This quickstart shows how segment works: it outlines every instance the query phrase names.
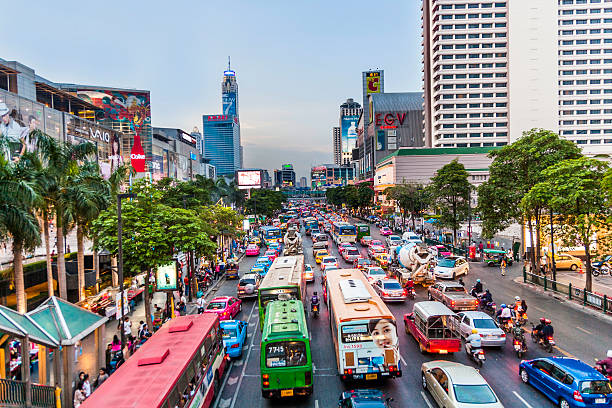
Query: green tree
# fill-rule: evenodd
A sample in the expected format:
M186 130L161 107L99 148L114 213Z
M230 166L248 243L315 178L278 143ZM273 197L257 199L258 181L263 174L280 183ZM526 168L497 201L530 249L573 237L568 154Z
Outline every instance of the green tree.
M605 246L609 245L609 233L610 225L607 220L611 213L610 196L602 186L602 181L610 166L605 162L590 158L581 157L576 159L565 160L550 167L542 172L543 180L534 186L524 198L523 202L532 201L549 202L550 207L558 214L564 222L564 228L566 232L564 236L570 245L577 243L584 247L586 260L586 287L587 291L592 291L591 256L590 246L596 243L600 249Z
M360 183L357 187L357 205L359 212L363 214L365 210L369 209L373 205L374 199L374 194L373 183L367 183L363 182L365 183Z
M540 219L546 208L537 206L521 207L520 203L524 196L539 182L544 181L543 171L550 166L567 159L577 158L581 156L579 148L571 141L561 138L552 131L541 129L532 129L523 133L523 136L511 144L489 154L493 161L489 169L490 174L489 179L478 188L478 206L477 210L482 219L482 236L490 238L513 223L518 222L528 227L530 232L531 246L536 251L531 251L531 261L535 270L539 269L539 263L535 260L540 258ZM534 243L534 227L536 238Z
M440 168L432 179L429 189L433 202L437 206L440 213L440 217L438 223L453 230L453 243L455 243L457 238L457 231L460 227L461 223L466 220L469 212L469 199L472 186L468 180L468 174L463 165L455 159L441 168Z
M23 266L23 250L33 250L40 242L40 227L37 220L36 213L37 203L40 199L35 188L34 181L36 158L27 153L16 163L9 163L4 157L0 150L0 236L2 240L8 239L12 242L13 262L13 273L16 295L17 311L21 313L27 312L27 301L24 283Z
M286 200L283 192L263 189L253 189L251 192L251 199L246 200L245 207L246 211L250 214L257 215L264 215L271 218L274 214L282 209L283 204Z
M404 225L405 221L406 215L410 215L412 223L412 230L416 232L416 218L429 208L431 201L431 196L430 192L423 184L412 182L404 183L385 189L384 193L387 197L387 198L395 201L400 209L402 216L402 222Z

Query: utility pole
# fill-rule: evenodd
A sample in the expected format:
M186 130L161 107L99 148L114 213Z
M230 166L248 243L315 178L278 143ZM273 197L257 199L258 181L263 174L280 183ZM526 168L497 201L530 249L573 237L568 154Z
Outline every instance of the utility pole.
M124 287L123 264L122 232L122 215L121 217L122 201L123 198L133 198L137 195L130 193L122 193L117 195L118 242L118 253L117 266L119 281L120 303L116 307L121 307L120 314L121 318L120 322L121 338L121 349L123 349L125 343L124 320L124 313L125 309L124 300ZM149 279L148 275L145 279Z

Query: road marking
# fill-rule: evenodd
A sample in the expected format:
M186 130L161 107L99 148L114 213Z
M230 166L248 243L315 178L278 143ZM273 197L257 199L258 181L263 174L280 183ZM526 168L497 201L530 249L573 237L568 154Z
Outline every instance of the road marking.
M578 326L576 326L577 329L583 332L588 334L592 334L591 332Z
M231 386L235 384L238 380L238 377L232 377L228 379L227 384Z
M229 408L233 408L235 404L241 385L243 379L245 374L246 369L248 364L244 364L242 367L242 371L233 397ZM251 343L247 353L246 360L248 363L253 346L254 340L256 336L253 335L251 338ZM256 303L255 304L254 302L249 315L249 319L250 319L255 307ZM223 390L221 390L220 395L222 391Z
M523 404L529 408L534 408L525 400L515 391L513 391L513 393Z
M546 313L546 310L543 309L539 307L535 306L532 307L542 312Z
M406 360L404 358L400 353L400 358L402 363L406 366L407 366Z
M216 400L215 404L213 406L217 408L228 408L230 399L225 400L220 398L221 395L227 382L233 365L233 361L231 361L229 366L227 370L227 373L225 377L221 386L219 394L215 396Z
M561 348L555 345L554 348L556 349L567 357L573 358L577 358L575 356Z
M319 404L318 400L315 400L315 408L319 408Z
M424 391L421 391L421 394L423 399L429 408L433 408L433 407L426 396Z

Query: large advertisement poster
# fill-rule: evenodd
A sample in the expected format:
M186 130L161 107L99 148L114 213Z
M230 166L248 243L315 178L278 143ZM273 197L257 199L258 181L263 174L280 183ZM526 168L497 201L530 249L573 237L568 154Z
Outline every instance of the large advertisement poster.
M25 101L22 98L0 95L0 150L7 161L17 161L23 153L35 151L37 142L30 134L33 130L41 128L41 124L43 120L43 109L42 105Z
M366 72L367 94L378 93L382 92L381 91L381 74L378 70L373 72Z
M347 115L341 117L341 129L342 151L346 153L351 153L352 149L356 148L357 144L357 128L359 119L359 115Z
M222 96L223 111L223 115L232 116L236 116L237 111L236 106L236 99L237 97L235 92L225 92Z
M167 291L178 290L177 281L177 263L178 262L174 261L168 265L162 266L157 268L155 276L156 280L157 291Z
M342 338L342 345L345 350L354 350L358 347L368 351L358 358L358 367L357 372L364 372L371 373L384 371L388 371L390 365L399 366L400 362L397 327L394 321L383 318L380 318L367 321L361 321L351 322L351 324L342 326L341 332Z
M238 186L240 189L255 188L260 188L262 183L261 182L261 170L250 170L248 171L236 171L236 178L238 182Z

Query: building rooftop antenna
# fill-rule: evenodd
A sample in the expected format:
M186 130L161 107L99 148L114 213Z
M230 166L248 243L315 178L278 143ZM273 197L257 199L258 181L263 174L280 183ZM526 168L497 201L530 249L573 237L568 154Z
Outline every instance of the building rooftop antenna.
M228 71L232 70L231 69L231 63L230 56L228 56Z

